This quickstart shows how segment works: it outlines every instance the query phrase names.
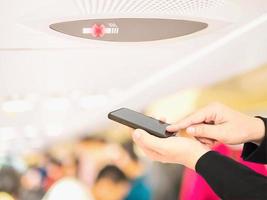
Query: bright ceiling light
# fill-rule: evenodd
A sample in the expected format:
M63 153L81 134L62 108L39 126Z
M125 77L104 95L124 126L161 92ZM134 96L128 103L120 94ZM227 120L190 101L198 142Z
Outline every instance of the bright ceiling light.
M24 100L8 100L10 101L3 102L2 106L2 110L9 113L17 113L29 111L33 109L33 107L32 103Z
M44 106L47 110L56 111L66 111L70 106L70 102L67 98L61 97L53 97L51 98L50 98L44 102Z
M107 96L103 95L87 95L89 96L85 96L80 99L80 103L79 101L81 107L85 109L90 110L96 108L105 106L108 102L108 100Z

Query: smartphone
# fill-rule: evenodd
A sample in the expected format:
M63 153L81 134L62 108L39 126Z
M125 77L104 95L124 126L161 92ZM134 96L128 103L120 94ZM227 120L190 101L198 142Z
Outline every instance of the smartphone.
M127 108L120 108L120 109L113 111L108 114L108 118L122 124L132 128L135 129L142 129L153 135L157 137L164 138L170 137L174 134L167 131L166 132L166 128L169 124L162 122L161 121L145 115L141 113L131 110Z

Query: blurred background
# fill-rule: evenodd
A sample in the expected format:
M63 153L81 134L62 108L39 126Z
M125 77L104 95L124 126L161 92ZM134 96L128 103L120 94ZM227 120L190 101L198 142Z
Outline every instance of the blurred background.
M146 158L141 150L132 143L131 136L132 130L107 119L107 113L121 107L127 107L156 118L165 117L168 123L174 123L195 110L212 102L220 102L250 115L267 116L267 3L262 0L249 1L207 0L140 1L112 0L105 1L87 0L50 0L46 1L26 0L1 0L0 5L0 148L0 200L52 200L56 199L103 200L220 200L203 179L194 172L179 165L157 163ZM115 17L141 17L166 18L202 21L209 25L205 30L186 36L163 40L144 42L104 42L99 38L92 40L78 38L55 32L48 27L52 23L77 19L94 19ZM241 146L228 146L219 143L214 149L263 174L267 174L267 166L246 162L240 159Z

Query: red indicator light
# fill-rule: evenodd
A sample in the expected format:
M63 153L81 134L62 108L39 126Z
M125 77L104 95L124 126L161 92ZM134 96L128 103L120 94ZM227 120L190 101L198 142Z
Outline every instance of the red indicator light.
M91 33L93 37L99 38L104 36L105 34L105 26L102 24L94 24L92 27L92 33Z

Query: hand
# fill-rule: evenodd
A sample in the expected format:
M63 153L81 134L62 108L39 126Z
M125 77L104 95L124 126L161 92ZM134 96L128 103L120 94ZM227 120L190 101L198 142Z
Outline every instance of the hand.
M210 150L208 147L202 144L198 141L192 138L180 137L175 136L167 138L158 138L149 134L143 130L137 129L133 134L133 139L136 144L142 149L147 156L154 160L166 163L172 163L181 164L191 169L195 170L195 166L200 157Z
M228 144L239 144L247 142L251 142L260 143L264 137L265 129L263 121L260 119L248 116L239 112L233 110L221 104L217 103L213 103L203 108L180 121L177 124L168 126L167 129L170 132L176 132L182 129L186 129L187 133L195 137L207 138L213 140L206 140L209 141L216 140L223 143Z

